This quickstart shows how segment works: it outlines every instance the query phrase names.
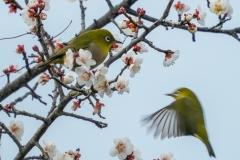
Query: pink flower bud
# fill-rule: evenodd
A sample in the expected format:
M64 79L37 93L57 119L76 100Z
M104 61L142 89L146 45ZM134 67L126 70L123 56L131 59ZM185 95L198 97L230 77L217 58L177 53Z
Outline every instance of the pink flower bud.
M39 49L37 45L35 45L32 47L33 51L38 52L39 52Z
M3 107L6 109L10 110L11 109L11 105L9 104L7 104Z
M146 12L143 8L137 8L137 13L138 13L140 17L144 16Z
M16 53L22 54L21 53L25 52L24 47L24 45L18 45L17 50L16 48Z
M2 71L3 71L4 74L9 74L9 70L8 67L4 67Z
M125 14L126 13L126 9L123 7L122 7L118 10L118 14Z
M17 11L17 7L15 3L10 3L9 8L9 13L16 13Z
M39 17L40 15L40 19L45 20L47 19L47 15L44 13L40 13Z

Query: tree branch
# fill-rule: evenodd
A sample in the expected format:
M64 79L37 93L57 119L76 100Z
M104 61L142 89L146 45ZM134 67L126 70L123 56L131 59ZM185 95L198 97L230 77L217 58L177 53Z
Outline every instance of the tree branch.
M91 118L84 117L73 113L63 112L58 114L60 115L58 116L63 116L61 115L72 117L79 119L81 119L85 121L88 121L95 124L97 126L102 129L103 128L107 127L108 125L109 124L98 121L94 120Z
M12 137L11 138L15 143L18 147L19 149L19 153L22 149L22 146L18 140L16 138L8 129L1 121L0 124L0 125L5 132L10 136L8 137Z

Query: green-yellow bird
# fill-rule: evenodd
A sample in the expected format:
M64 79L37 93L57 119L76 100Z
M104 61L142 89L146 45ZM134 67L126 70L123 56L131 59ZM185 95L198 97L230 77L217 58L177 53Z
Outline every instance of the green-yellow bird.
M91 69L95 68L103 62L107 56L111 47L114 43L123 43L118 41L117 41L109 31L104 29L97 29L95 30L91 30L84 33L75 38L69 42L67 46L57 52L56 54L46 61L40 64L38 67L41 67L50 63L59 64L64 64L64 60L66 56L66 50L75 48L78 52L79 49L84 49L90 51L92 54L92 59L96 61L96 64L93 66L91 66ZM77 63L73 68L73 70L77 67Z
M176 100L169 105L142 119L142 123L145 124L149 122L152 124L149 127L149 131L155 129L154 138L157 138L161 133L161 139L173 137L188 136L193 136L201 140L206 146L210 157L212 156L215 157L215 155L208 138L207 132L205 127L203 111L200 103L198 99L194 93L190 89L186 88L181 88L170 94L166 94L167 96L171 96Z

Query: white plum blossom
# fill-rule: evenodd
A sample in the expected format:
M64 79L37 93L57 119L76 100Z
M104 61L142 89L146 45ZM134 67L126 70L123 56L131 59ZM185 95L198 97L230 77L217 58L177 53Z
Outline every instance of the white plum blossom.
M56 155L58 151L56 145L55 146L54 142L50 141L47 141L43 140L43 148L46 153L47 153L50 158L52 158Z
M112 45L111 50L117 52L121 51L123 47L123 44L119 43L116 43ZM118 34L114 34L113 37L114 35L114 39L120 42L124 42L123 41L119 36Z
M131 22L128 20L122 20L124 21L120 21L117 23L119 28L121 29L125 29L128 28L128 24Z
M231 15L233 12L232 6L231 6L229 1L227 0L211 0L209 5L210 7L210 11L218 15L223 15L227 13L227 16L231 18Z
M8 127L9 131L13 134L18 141L21 141L21 137L23 136L24 131L24 127L23 122L19 120L15 121L16 120L11 120L9 125Z
M196 18L198 23L202 25L203 27L205 24L206 12L205 11L201 9L200 5L197 5L197 7L194 14L194 18Z
M66 53L66 57L64 59L64 66L68 68L69 70L73 70L72 69L74 65L74 54L71 49L68 49Z
M139 42L138 44L134 45L134 51L135 51L139 53L149 52L147 51L149 50L145 47L144 43Z
M79 57L76 58L76 62L77 64L87 66L85 67L90 68L90 66L95 65L96 63L96 61L92 59L92 53L90 51L81 49L79 51Z
M33 11L29 8L27 7L25 8L21 11L21 15L24 21L24 23L26 23L30 28L34 28L36 25L36 18L30 17L29 16L29 12Z
M179 50L170 50L172 51L167 53L163 62L163 65L166 67L170 67L168 66L173 65L175 60L178 59L179 55Z
M105 78L97 79L95 79L94 83L94 87L98 92L99 96L103 98L104 94L104 93L109 97L111 97L113 93L113 90L112 92L111 87L108 82L107 78L103 77Z
M142 64L143 60L143 59L138 57L138 55L136 55L134 51L128 51L127 53L122 55L122 57L121 57L124 63L128 65L128 67L130 70L130 77L134 77L137 72L139 72L139 71L141 67L140 65Z
M81 67L77 67L75 70L76 74L78 74L77 80L79 85L86 85L87 87L91 87L93 83L93 80L94 76L92 72L88 70L90 69L85 66L79 66Z
M184 4L179 1L177 3L173 5L176 10L180 16L181 15L183 14L183 12L187 12L191 9L190 8L189 6Z
M62 82L65 84L69 84L73 82L74 78L72 74L68 73L69 74L65 74L62 78Z
M96 80L100 79L105 78L105 74L108 72L108 68L106 67L102 64L101 64L95 72L94 77Z
M41 74L38 80L38 83L42 85L42 86L46 84L50 79L50 75L48 75L48 74L44 72L44 73Z
M126 78L124 78L120 75L119 75L116 84L115 82L115 87L118 91L118 94L123 94L123 92L125 92L129 93L130 90L129 87L127 87L129 83L129 80Z
M128 154L129 155L131 154L133 150L133 146L130 141L127 137L125 137L121 139L119 138L115 138L113 142L114 142L115 146L110 149L110 152L109 152L112 157L114 157L118 155L118 158L122 160L126 158Z
M134 57L136 56L135 52L131 51L126 52L128 53L123 54L121 58L123 62L127 65L131 65L133 62Z
M123 29L123 31L126 35L130 36L134 36L135 32L131 29L129 28L125 28L127 29Z
M141 67L140 65L142 64L143 60L143 59L136 56L134 60L134 62L132 66L131 64L129 68L130 70L130 77L134 77L137 72L139 72L139 71Z
M66 153L62 153L58 152L53 158L53 160L73 160L73 159L70 155Z
M127 19L124 20L119 22L118 23L119 28L121 28L126 35L134 36L133 35L135 34L136 30L136 26ZM139 23L138 20L138 18L136 17L131 17L133 21L136 21L134 22Z
M173 158L173 156L172 152L164 153L166 152L162 153L160 157L161 157L161 160L175 160L175 158Z
M138 150L134 150L129 156L128 154L128 160L142 160L141 156L141 152L137 149Z

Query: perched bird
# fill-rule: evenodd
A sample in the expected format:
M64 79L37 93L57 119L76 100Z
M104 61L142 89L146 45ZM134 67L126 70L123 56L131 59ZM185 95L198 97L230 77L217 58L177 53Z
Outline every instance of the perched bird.
M212 156L215 157L215 155L208 138L207 132L205 127L203 111L200 103L198 99L194 93L190 89L186 88L181 88L170 94L165 94L172 97L176 100L169 105L142 119L143 124L150 122L151 124L147 130L155 130L154 139L161 135L161 139L173 137L188 136L193 136L201 140L206 146L210 157Z
M96 61L96 65L91 66L91 69L95 68L103 62L107 56L112 45L116 43L123 43L121 42L117 41L109 31L104 29L97 29L95 30L91 30L84 33L78 36L69 42L67 46L66 46L60 50L54 55L49 59L39 65L38 68L39 68L46 65L50 63L59 64L64 64L64 60L66 56L66 51L69 49L73 49L77 50L82 49L90 51L92 54L92 59ZM77 68L77 64L76 63L73 69L74 70L76 66Z

